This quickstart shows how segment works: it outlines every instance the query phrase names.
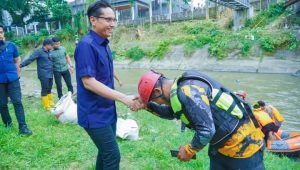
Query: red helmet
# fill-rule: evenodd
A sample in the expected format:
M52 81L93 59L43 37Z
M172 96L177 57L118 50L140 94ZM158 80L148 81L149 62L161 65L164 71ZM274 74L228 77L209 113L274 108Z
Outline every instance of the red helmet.
M235 94L239 96L244 100L245 100L248 94L244 91L240 90L236 91Z
M149 71L142 75L140 79L139 78L138 87L138 92L140 96L144 103L145 102L149 102L150 96L154 87L156 83L159 79L161 76L161 74L153 72L154 71Z

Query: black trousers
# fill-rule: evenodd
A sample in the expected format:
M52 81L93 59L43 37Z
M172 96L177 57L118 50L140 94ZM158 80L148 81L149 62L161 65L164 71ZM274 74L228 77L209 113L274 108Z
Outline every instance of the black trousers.
M85 128L86 131L91 138L98 149L98 152L96 164L96 170L119 170L120 157L120 153L118 145L116 139L116 123L113 124L105 127L99 128Z
M54 77L56 85L57 90L58 98L61 98L63 96L62 89L62 76L67 86L69 92L70 90L73 94L73 88L71 79L71 75L69 71L70 70L65 70L67 71L60 72L54 71Z
M8 97L10 97L14 107L16 117L19 124L19 128L22 128L22 126L26 125L25 119L24 110L21 99L22 98L20 84L19 79L12 82L6 83L0 83L0 111L3 123L6 125L8 125L13 122L9 113L8 106Z
M263 170L265 169L263 159L263 149L261 149L251 157L247 158L233 158L222 155L219 153L218 153L214 155L210 155L210 170Z
M39 78L41 85L41 96L46 96L51 93L51 91L53 83L53 78Z

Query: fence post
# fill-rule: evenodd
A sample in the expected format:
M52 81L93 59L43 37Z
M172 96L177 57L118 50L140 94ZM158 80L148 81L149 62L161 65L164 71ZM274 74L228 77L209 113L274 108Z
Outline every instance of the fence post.
M149 7L149 13L150 25L150 29L152 26L152 0L150 0Z
M172 0L169 0L169 20L171 24L172 21Z
M61 21L59 20L58 22L59 30L61 30Z
M18 26L15 27L16 29L17 38L19 35Z
M27 27L26 23L25 26L24 24L25 34L28 34Z

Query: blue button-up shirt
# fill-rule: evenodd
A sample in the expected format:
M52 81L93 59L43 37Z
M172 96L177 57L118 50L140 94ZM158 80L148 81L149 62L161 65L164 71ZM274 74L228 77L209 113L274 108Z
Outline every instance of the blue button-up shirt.
M114 89L113 68L112 54L109 45L109 41L99 36L98 34L91 30L78 44L75 50L75 56L77 87L77 107L78 121L79 125L85 128L97 128L104 127L111 124L116 122L117 118L116 111L115 101L105 98L94 93L86 89L83 84L81 78L86 76L89 77L94 77L98 81L102 83L112 89Z
M14 58L17 58L19 55L16 45L10 42L1 42L0 46L4 47L5 46L7 47L1 52L0 53L0 83L8 83L14 81L18 79L18 76L16 66L14 62Z
M43 47L42 47L33 52L33 53L31 56L21 63L21 67L27 66L28 65L35 60L37 60L37 69L38 77L39 79L48 78L53 78L53 65L52 58L50 54L50 51L47 50Z

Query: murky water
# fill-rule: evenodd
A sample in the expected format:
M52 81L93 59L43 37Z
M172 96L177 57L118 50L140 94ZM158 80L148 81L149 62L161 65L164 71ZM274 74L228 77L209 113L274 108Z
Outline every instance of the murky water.
M247 100L251 103L257 100L263 100L277 107L284 117L285 121L282 126L283 129L290 130L300 129L300 78L299 78L284 74L266 74L244 73L218 72L205 72L229 88L233 90L242 90L247 91L248 95L248 99ZM124 86L120 88L116 85L117 89L123 92L134 94L137 93L137 84L139 77L147 70L131 69L125 70L116 70L122 80L123 80ZM161 70L162 73L169 78L174 78L179 75L183 71L173 70Z
M205 72L229 88L233 90L242 90L247 91L248 95L248 99L247 100L251 103L257 100L263 100L273 105L278 108L285 118L285 122L283 123L282 128L286 130L300 130L300 78L299 78L284 74L265 74L243 73L219 72ZM147 70L137 69L119 69L115 71L118 73L124 85L120 88L116 83L116 89L125 93L130 94L137 94L137 83L140 76ZM40 93L40 86L39 82L36 77L36 71L23 71L22 74L23 88L23 92L28 95L33 93L38 94ZM179 75L183 71L175 70L161 70L162 73L169 78L174 78ZM75 79L73 74L73 80L75 84ZM54 88L53 92L57 91Z

